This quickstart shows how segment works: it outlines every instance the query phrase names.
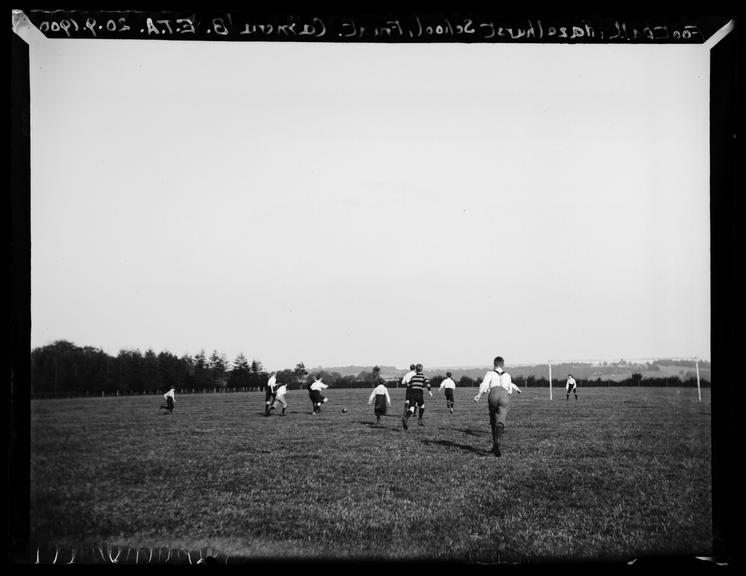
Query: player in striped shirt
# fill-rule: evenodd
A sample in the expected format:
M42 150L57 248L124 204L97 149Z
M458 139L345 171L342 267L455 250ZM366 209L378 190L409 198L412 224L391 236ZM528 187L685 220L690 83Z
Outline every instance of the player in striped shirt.
M424 410L425 406L424 401L424 388L426 387L430 396L432 397L431 386L429 379L423 373L423 368L422 364L417 364L415 369L416 373L409 381L407 390L409 393L409 398L406 412L402 420L402 425L405 430L408 429L408 418L414 414L418 407L419 411L418 425L424 426L423 419Z
M373 390L368 400L368 404L372 404L375 399L374 409L374 413L376 417L376 426L380 426L380 420L381 416L386 414L387 406L391 406L391 402L388 390L387 389L383 380L379 378L379 384Z
M494 370L487 372L477 394L473 400L477 403L483 394L488 393L488 404L493 440L493 451L496 457L501 456L500 441L503 434L510 402L509 398L513 391L522 392L517 386L513 384L509 373L504 371L504 359L498 356L494 360Z
M440 389L445 391L445 395L448 408L451 414L453 414L454 402L454 392L456 385L453 379L451 378L452 374L451 372L446 372L446 378L440 383Z
M401 381L401 384L406 387L405 394L405 405L404 412L403 416L405 416L409 410L410 398L410 392L409 383L411 379L416 373L416 368L415 364L410 364L410 371L405 374Z

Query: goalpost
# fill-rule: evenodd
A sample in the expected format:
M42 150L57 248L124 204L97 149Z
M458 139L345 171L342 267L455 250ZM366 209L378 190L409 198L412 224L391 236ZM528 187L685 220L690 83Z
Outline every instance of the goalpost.
M698 401L701 402L702 401L701 390L701 380L699 366L699 358L694 358L695 364L697 386L698 396ZM552 367L551 361L547 362L548 367L549 389L549 399L552 400L553 398Z

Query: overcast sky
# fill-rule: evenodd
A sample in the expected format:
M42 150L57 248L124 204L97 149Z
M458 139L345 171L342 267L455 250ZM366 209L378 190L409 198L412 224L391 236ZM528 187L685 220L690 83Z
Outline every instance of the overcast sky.
M441 45L245 43L33 39L31 43L32 198L32 347L63 339L116 354L121 348L168 350L178 355L216 349L232 360L240 352L262 361L267 369L327 365L488 365L498 353L509 363L631 358L710 356L709 154L708 131L709 53L703 46L446 44Z

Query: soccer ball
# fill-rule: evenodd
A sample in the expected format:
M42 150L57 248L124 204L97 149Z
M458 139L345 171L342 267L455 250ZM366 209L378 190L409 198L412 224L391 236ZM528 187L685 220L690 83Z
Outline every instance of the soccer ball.
M347 409L346 408L342 408L341 412L343 413L347 413Z

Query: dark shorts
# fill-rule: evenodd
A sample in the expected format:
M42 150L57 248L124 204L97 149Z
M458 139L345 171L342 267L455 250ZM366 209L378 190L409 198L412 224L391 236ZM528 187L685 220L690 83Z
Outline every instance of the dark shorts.
M274 399L275 394L271 389L269 386L265 386L265 401L270 401L273 397Z
M377 415L385 415L387 410L387 404L385 395L376 395L374 402L374 413Z
M409 405L412 406L424 407L424 397L422 389L409 389L409 395L408 399L409 401Z
M320 390L310 390L310 394L311 400L314 404L322 402L324 398Z
M447 401L453 402L454 400L454 390L450 388L445 388L445 397Z

